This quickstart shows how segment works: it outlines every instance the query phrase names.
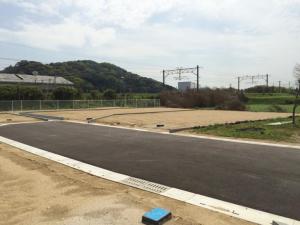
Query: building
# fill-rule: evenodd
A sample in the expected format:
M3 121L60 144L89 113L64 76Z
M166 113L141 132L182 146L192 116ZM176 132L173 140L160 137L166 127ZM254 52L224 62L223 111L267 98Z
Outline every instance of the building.
M196 88L196 83L188 81L189 82L178 82L178 87L179 91L186 91L192 89L196 89L197 87Z
M16 74L12 74L0 73L0 84L9 84L30 85L37 85L41 87L43 87L47 89L51 89L56 87L59 86L73 86L73 83L69 81L62 77L53 76L39 75Z

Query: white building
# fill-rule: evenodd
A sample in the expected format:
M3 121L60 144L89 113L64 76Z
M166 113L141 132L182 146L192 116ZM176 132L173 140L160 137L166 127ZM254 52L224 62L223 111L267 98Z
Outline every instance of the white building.
M195 89L197 88L196 83L188 81L189 82L178 82L178 87L179 91L185 91L191 89Z

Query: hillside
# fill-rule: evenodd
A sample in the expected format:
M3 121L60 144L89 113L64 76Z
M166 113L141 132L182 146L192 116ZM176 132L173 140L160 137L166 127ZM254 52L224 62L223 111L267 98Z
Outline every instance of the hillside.
M154 93L159 92L164 88L162 83L149 78L142 77L136 74L131 73L121 68L109 63L99 63L87 60L62 62L46 64L43 64L39 62L31 61L24 61L26 60L18 62L15 66L10 66L1 71L5 73L19 73L32 74L33 71L37 71L40 75L54 75L61 76L73 82L77 88L79 88L84 91L95 90L97 89L103 91L106 89L113 89L119 92ZM168 89L172 89L171 87L167 87Z

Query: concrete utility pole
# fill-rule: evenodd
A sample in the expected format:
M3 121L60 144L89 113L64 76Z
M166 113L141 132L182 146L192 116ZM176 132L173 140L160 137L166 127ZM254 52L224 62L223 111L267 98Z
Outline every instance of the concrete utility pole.
M190 73L196 75L197 79L197 91L199 91L199 69L201 68L203 68L198 65L196 67L190 68L179 68L171 70L163 70L163 83L165 86L166 80L166 78L170 75L178 75L178 79L181 80L182 78L182 74Z
M281 92L281 81L278 81L279 87L278 85L279 91L280 94Z
M196 69L197 67L196 77L197 75L197 91L199 91L199 65L197 65Z

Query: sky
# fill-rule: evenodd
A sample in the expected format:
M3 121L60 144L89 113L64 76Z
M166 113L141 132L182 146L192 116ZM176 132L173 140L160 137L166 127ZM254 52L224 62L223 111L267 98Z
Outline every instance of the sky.
M237 86L237 76L264 74L270 74L270 84L278 85L278 80L285 86L295 81L292 74L294 65L300 62L300 0L148 0L0 0L0 69L12 64L21 59L39 61L44 63L86 59L102 62L110 62L140 75L162 81L162 70L183 67L201 66L200 75L200 86L221 87ZM178 81L169 75L166 82L175 86ZM184 80L195 81L196 77L192 74L187 74ZM244 81L242 87L251 86L252 82ZM263 84L264 81L258 81L254 84Z

